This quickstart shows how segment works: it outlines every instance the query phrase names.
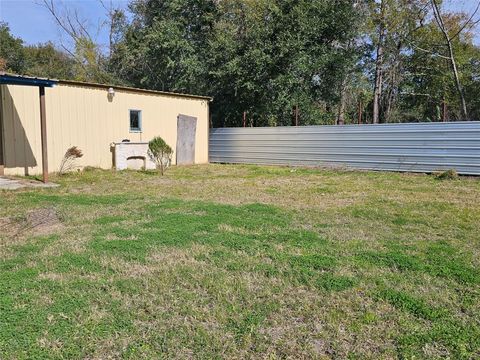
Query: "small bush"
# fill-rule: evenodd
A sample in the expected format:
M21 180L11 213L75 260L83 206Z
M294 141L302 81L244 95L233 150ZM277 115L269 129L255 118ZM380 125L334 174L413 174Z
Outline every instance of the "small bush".
M441 172L435 174L435 178L439 180L451 180L456 179L458 178L458 174L455 169L451 169Z
M149 143L149 155L154 163L155 163L157 168L161 171L161 175L163 175L166 169L170 164L173 151L171 147L160 137L154 137Z
M103 171L104 170L99 167L91 166L86 166L82 168L82 172L84 173L91 172L99 171Z
M65 153L60 165L59 170L59 174L62 175L71 170L72 170L76 167L75 162L75 160L82 157L83 155L82 151L76 146L72 146Z

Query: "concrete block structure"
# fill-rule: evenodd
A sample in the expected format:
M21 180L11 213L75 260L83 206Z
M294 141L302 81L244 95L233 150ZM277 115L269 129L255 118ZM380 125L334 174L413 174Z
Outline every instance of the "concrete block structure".
M114 165L117 170L124 170L129 169L138 170L143 169L148 170L152 170L156 168L155 162L153 162L148 154L148 142L123 142L113 144L113 149L115 158Z

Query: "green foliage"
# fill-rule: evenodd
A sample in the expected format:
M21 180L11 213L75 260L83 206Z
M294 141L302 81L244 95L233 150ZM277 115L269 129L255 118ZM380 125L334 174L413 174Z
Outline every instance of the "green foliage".
M448 169L450 170L443 171L435 174L435 178L439 180L451 180L458 179L458 174L455 169Z
M446 53L442 44L443 35L434 22L430 22L413 33L410 42L416 46L404 55L405 73L404 80L401 85L401 90L404 94L399 105L404 121L441 121L443 117L444 105L447 113L445 117L450 120L464 120L461 114L459 98L454 82L449 61L443 57ZM479 86L480 78L476 77L479 68L474 65L480 61L480 49L473 44L473 33L465 32L460 36L453 38L452 44L456 57L456 62L459 72L461 82L465 85L467 102L471 119L476 119L480 111L472 97L474 89ZM445 21L452 35L459 29L466 20L465 15L449 14L445 16ZM429 51L422 51L417 49L429 49Z
M0 22L0 71L4 71L21 74L43 77L61 79L70 79L84 81L90 81L102 83L119 83L118 79L111 73L107 69L109 63L107 58L101 51L100 46L92 40L85 36L80 37L76 39L73 53L69 54L56 48L52 42L30 46L24 46L23 40L13 37L10 33L10 29L6 23Z
M213 95L212 118L213 126L241 126L246 111L247 126L266 126L291 125L293 118L293 108L298 105L300 110L300 124L334 124L341 107L346 123L357 122L360 108L364 123L371 120L375 54L379 41L379 27L384 26L386 33L383 43L382 90L380 101L380 120L386 122L419 121L440 121L445 103L448 119L460 119L458 98L442 42L442 34L429 14L430 6L427 0L404 1L388 0L373 2L330 1L228 0L222 1L174 0L170 1L140 0L131 3L133 19L130 23L121 22L110 61L111 70L130 84L154 89L206 94ZM472 43L471 32L464 30L453 43L470 113L477 118L480 110L475 94L480 86L478 70L479 50ZM466 19L464 15L445 13L445 22L453 35Z
M213 25L213 18L216 7L215 1L181 0L164 1L154 0L144 0L131 2L131 10L134 16L131 24L119 26L117 39L111 59L111 66L118 76L135 85L152 89L185 92L204 92L206 84L201 83L201 76L205 75L203 64L208 52L207 45L207 38Z
M155 137L150 141L148 146L149 148L149 154L152 159L156 164L157 168L161 170L161 174L163 175L166 168L170 165L171 159L173 152L172 148L160 137Z
M115 77L107 71L107 60L101 51L100 46L88 37L84 36L75 39L75 43L73 69L73 76L75 80L105 83L115 83Z
M0 23L0 71L4 71L35 76L60 79L71 79L83 81L91 81L103 83L114 83L118 82L115 77L106 70L107 61L100 51L99 45L95 43L90 39L83 37L79 38L75 43L74 56L59 50L51 42L30 46L24 46L23 41L10 35L10 30L6 23Z
M293 109L298 105L300 125L319 124L334 124L342 118L343 123L356 123L361 115L363 123L372 121L373 89L377 68L381 69L380 122L402 122L463 120L459 97L452 73L444 37L432 15L430 0L385 0L379 1L321 0L130 0L129 15L119 9L109 9L107 19L110 33L108 54L76 21L66 11L63 24L71 28L72 47L66 54L50 43L24 47L23 41L11 35L7 24L0 23L0 70L39 76L135 86L150 89L212 95L214 99L211 108L213 126L241 126L246 112L246 126L267 126L290 125L294 120ZM470 15L442 10L442 16L450 36L461 83L463 87L470 120L480 118L480 48L474 44L475 27L473 23L463 27ZM379 47L384 51L380 62L376 55Z
M75 75L74 68L74 60L65 53L56 49L53 43L49 42L45 44L40 44L33 46L28 46L24 48L26 60L26 73L33 76L38 76L57 79L73 79Z
M218 1L179 0L169 1L146 0L133 2L131 8L134 18L127 28L112 57L113 68L132 84L162 90L202 93L212 95L215 99L212 109L214 126L229 125L237 126L241 124L243 111L247 111L248 125L289 125L292 121L292 106L300 106L302 124L318 123L320 118L331 122L335 102L338 98L339 74L343 73L353 54L335 43L344 43L353 37L357 17L351 1L286 1L270 0L242 1L238 0Z
M0 71L5 71L17 73L23 73L25 69L25 54L23 50L23 40L14 37L10 34L10 30L7 24L3 22L0 22Z

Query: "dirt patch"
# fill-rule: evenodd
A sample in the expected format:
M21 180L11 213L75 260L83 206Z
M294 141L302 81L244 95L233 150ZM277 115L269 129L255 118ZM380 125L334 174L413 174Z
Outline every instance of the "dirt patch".
M47 236L58 233L64 229L64 227L56 210L52 208L42 208L31 210L19 216L0 218L0 253L6 257L13 255L15 251L13 246L20 246L26 244L32 236Z
M21 225L18 219L7 217L3 217L5 218L0 218L0 233L5 236L8 237L12 237L16 235L21 227Z
M32 235L39 236L50 235L62 229L63 225L57 212L54 208L41 208L28 211L24 216L15 218L13 217L0 218L0 228L1 234L8 238L18 238L27 235Z
M54 233L62 229L63 225L58 215L57 211L53 208L40 208L27 212L26 217L26 221L27 225L25 230L31 232L35 235L49 235Z

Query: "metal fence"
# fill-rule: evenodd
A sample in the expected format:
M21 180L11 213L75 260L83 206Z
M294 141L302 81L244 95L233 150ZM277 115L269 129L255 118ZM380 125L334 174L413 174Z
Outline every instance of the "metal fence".
M429 172L450 169L454 169L461 174L480 175L480 121L470 122L392 124L366 125L244 128L211 128L209 141L210 163L240 163L350 167L363 169L419 172Z

